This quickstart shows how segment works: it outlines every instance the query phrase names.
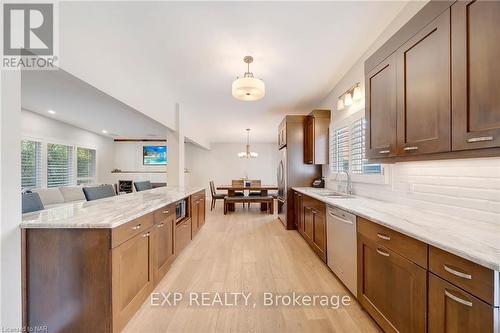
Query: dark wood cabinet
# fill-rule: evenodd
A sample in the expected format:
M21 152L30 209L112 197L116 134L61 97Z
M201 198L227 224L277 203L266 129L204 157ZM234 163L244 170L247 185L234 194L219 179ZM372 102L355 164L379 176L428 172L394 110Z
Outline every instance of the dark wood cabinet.
M457 1L451 8L452 18L451 22L452 50L453 142L453 150L459 150L494 147L500 147L500 14L500 1Z
M183 220L182 221L182 222L177 223L175 230L175 255L177 255L188 245L191 240L192 234L192 218L187 218Z
M299 193L295 192L295 219L298 220L298 225L297 229L310 246L321 259L326 263L326 205L322 202Z
M175 258L175 211L173 210L167 213L162 219L158 221L152 229L153 231L151 236L152 238L153 250L152 254L153 258L153 272L155 284L157 284L166 274Z
M500 3L496 1L431 1L427 4L365 62L365 112L367 121L366 138L366 156L372 160L384 160L388 162L435 159L498 156L500 149L500 63Z
M151 233L151 229L138 234L115 248L112 249L112 302L113 332L119 332L142 304L152 290L153 290L154 284L152 258L150 254L153 250Z
M358 233L358 299L361 304L381 327L386 332L426 332L426 317L427 287L426 270L396 253Z
M191 213L192 225L191 230L192 234L191 237L193 238L200 228L204 225L206 217L205 216L205 207L206 203L205 192L204 190L193 195L191 199Z
M380 158L394 156L396 153L396 130L397 122L396 105L397 101L396 96L396 63L394 55L390 57L377 66L366 75L366 88L365 117L367 121L366 134L366 156L369 158Z
M328 163L329 136L330 116L330 110L314 110L305 118L304 125L304 164L315 164L320 165Z
M447 10L404 44L397 52L397 154L403 156L409 154L425 154L450 151L451 145L450 131L451 127L450 64L450 10ZM383 129L388 125L376 125Z
M477 298L429 272L429 300L428 323L428 329L429 333L464 332L487 333L494 332L494 323L495 311L497 312L496 316L498 316L498 309Z

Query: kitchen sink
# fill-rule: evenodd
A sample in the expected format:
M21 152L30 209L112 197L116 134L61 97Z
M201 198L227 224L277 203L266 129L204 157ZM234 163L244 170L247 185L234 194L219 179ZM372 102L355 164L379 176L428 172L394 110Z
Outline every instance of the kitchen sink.
M338 192L317 192L316 194L324 197L333 198L348 198L353 197L349 195L344 193Z

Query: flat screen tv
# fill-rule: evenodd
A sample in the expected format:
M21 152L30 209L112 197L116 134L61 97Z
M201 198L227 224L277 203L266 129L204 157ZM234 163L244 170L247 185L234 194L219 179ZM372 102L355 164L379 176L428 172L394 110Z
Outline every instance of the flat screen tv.
M143 146L143 165L166 165L167 163L167 147L165 146Z

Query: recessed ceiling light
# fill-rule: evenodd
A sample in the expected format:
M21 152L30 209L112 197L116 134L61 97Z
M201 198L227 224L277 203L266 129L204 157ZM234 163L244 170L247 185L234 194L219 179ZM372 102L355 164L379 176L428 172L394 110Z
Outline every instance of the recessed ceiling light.
M109 132L107 130L103 130L101 131L103 134L107 134Z
M57 113L53 110L48 110L47 112L50 114L54 115L55 114Z

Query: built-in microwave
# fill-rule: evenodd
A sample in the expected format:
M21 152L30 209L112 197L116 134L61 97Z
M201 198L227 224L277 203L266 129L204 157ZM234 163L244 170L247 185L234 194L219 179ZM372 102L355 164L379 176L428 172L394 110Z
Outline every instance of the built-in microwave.
M185 218L186 216L186 204L187 200L185 199L182 200L176 203L176 222L181 220Z

